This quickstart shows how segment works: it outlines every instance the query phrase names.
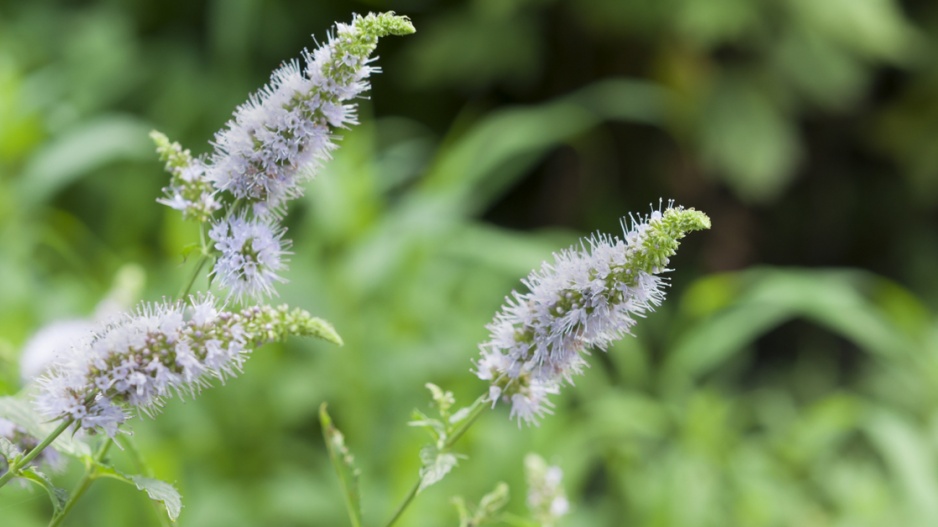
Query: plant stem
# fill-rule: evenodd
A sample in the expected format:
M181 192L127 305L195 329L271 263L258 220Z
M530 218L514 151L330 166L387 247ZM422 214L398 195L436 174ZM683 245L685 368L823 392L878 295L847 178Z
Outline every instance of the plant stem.
M419 477L418 479L412 487L404 499L395 512L393 516L386 525L386 527L391 527L396 522L416 496L419 490L421 481Z
M486 409L490 408L487 395L482 395L474 401L470 408L470 412L457 429L448 435L447 439L440 450L444 451L452 447L477 420ZM392 527L404 512L419 492L421 484L421 480L419 477L393 515L386 525L386 527Z
M476 399L470 408L470 413L457 430L450 434L443 448L448 449L456 443L483 413L487 409L491 407L488 399L488 395L483 395Z
M209 260L209 255L203 252L187 284L177 297L180 299L184 299L190 292L202 269Z
M84 474L77 484L76 488L70 496L60 513L55 515L49 523L49 527L57 527L69 513L75 504L90 486L96 477L98 466L102 461L108 450L113 443L112 438L107 438L103 443L92 460L86 463L86 470Z
M4 486L10 480L17 475L19 471L35 458L72 424L72 420L68 419L59 424L59 426L49 434L46 438L23 457L13 464L9 466L7 471L0 477L0 487Z

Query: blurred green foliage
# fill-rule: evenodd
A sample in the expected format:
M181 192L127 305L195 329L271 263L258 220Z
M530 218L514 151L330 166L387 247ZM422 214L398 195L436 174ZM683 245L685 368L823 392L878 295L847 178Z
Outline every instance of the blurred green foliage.
M278 65L353 12L393 9L414 19L416 36L381 43L378 75L360 127L346 132L334 159L293 207L288 220L295 253L283 300L332 321L347 343L341 350L306 340L263 349L248 362L244 375L189 402L172 401L158 418L134 421L135 439L157 477L175 483L184 496L182 526L345 525L345 510L316 417L323 400L357 458L366 525L385 519L416 477L421 433L404 425L412 408L427 408L425 382L437 383L468 404L485 386L468 372L487 323L506 294L539 262L589 230L616 231L619 217L668 196L711 215L714 230L689 238L674 263L672 298L637 328L638 335L593 358L586 376L559 396L557 412L538 429L518 429L501 408L481 421L461 443L470 459L419 497L403 525L458 525L453 494L475 502L502 480L512 485L511 511L523 511L523 456L533 450L563 468L573 510L567 525L704 526L938 525L938 300L936 207L938 188L938 5L924 0L664 0L418 0L345 2L104 0L0 2L0 394L19 391L18 352L31 334L52 320L90 315L125 262L147 270L146 300L175 294L190 269L180 255L198 232L154 200L166 180L146 134L156 127L200 154L234 108ZM156 514L138 491L105 481L96 484L75 509L70 525L158 525ZM51 509L42 493L6 487L0 495L2 525L44 525ZM58 479L66 487L79 477L73 466Z

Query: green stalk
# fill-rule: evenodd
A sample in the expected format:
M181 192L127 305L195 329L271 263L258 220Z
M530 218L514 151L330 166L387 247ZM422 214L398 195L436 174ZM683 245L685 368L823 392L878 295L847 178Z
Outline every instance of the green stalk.
M60 513L54 516L49 523L49 527L55 527L59 525L69 513L75 504L87 490L97 476L98 467L113 442L112 438L108 438L103 443L91 462L86 462L86 470L84 474L77 484L76 488L70 496Z
M177 297L180 299L184 299L190 292L201 271L209 259L209 255L207 253L203 252L187 284Z

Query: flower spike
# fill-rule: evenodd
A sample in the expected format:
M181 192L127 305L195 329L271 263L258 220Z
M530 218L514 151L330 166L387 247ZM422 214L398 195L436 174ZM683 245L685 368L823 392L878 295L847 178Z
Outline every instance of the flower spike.
M284 64L272 74L270 82L236 110L234 116L214 138L215 151L208 160L206 174L216 189L230 192L236 198L251 202L257 215L279 214L285 202L302 194L302 184L313 177L335 147L334 131L357 123L357 105L350 102L370 88L368 77L380 69L370 65L379 37L414 33L408 18L386 13L378 15L356 16L351 24L337 24L324 45L311 52L304 50L302 65L296 60Z
M222 381L239 373L249 353L261 344L283 340L289 335L314 336L339 344L341 340L329 324L302 310L290 310L286 307L254 306L235 312L219 310L215 299L209 295L190 297L189 302L144 304L133 314L120 317L75 346L67 360L38 380L41 390L35 402L40 413L51 419L71 419L77 428L103 432L113 438L132 410L151 415L157 412L165 398L175 395L194 395L214 377Z
M629 334L637 319L662 303L667 280L657 275L664 272L680 241L688 232L710 228L710 220L706 215L693 209L676 208L670 201L664 210L655 210L646 217L632 218L629 226L623 221L624 238L599 234L555 255L552 263L546 262L521 282L529 289L526 293L513 292L489 326L490 339L480 345L481 355L476 364L475 373L479 378L490 382L490 398L493 404L501 399L512 403L511 416L533 424L552 407L546 396L558 392L560 386L581 372L586 363L583 356L590 348L605 350L613 342Z

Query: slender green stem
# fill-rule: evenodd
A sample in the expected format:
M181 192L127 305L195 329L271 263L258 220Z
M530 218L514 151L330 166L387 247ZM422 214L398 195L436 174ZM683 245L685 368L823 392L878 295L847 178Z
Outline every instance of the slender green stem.
M209 255L203 252L187 284L178 296L180 299L184 299L190 292L201 271L209 259Z
M386 525L386 527L390 527L396 523L396 522L416 496L420 487L421 480L419 478L412 487L402 502L398 507L393 516Z
M21 469L34 459L73 423L72 419L68 419L59 424L59 426L54 430L41 442L23 457L8 467L8 469L0 478L0 487L4 486L7 482L17 475Z
M487 395L482 395L474 401L470 408L470 414L464 419L456 430L449 434L441 449L446 450L452 447L478 419L486 409L490 408ZM421 483L421 479L419 477L386 525L386 527L391 527L394 525L417 495L419 491Z
M487 395L483 395L476 399L470 408L470 414L462 422L459 428L449 435L447 440L444 445L444 449L450 448L457 442L482 414L486 410L490 408L489 399Z
M55 527L59 525L69 513L75 504L87 490L97 476L98 467L113 442L112 438L107 438L103 443L94 457L92 461L86 462L86 470L79 482L59 514L54 515L49 524L49 527Z

